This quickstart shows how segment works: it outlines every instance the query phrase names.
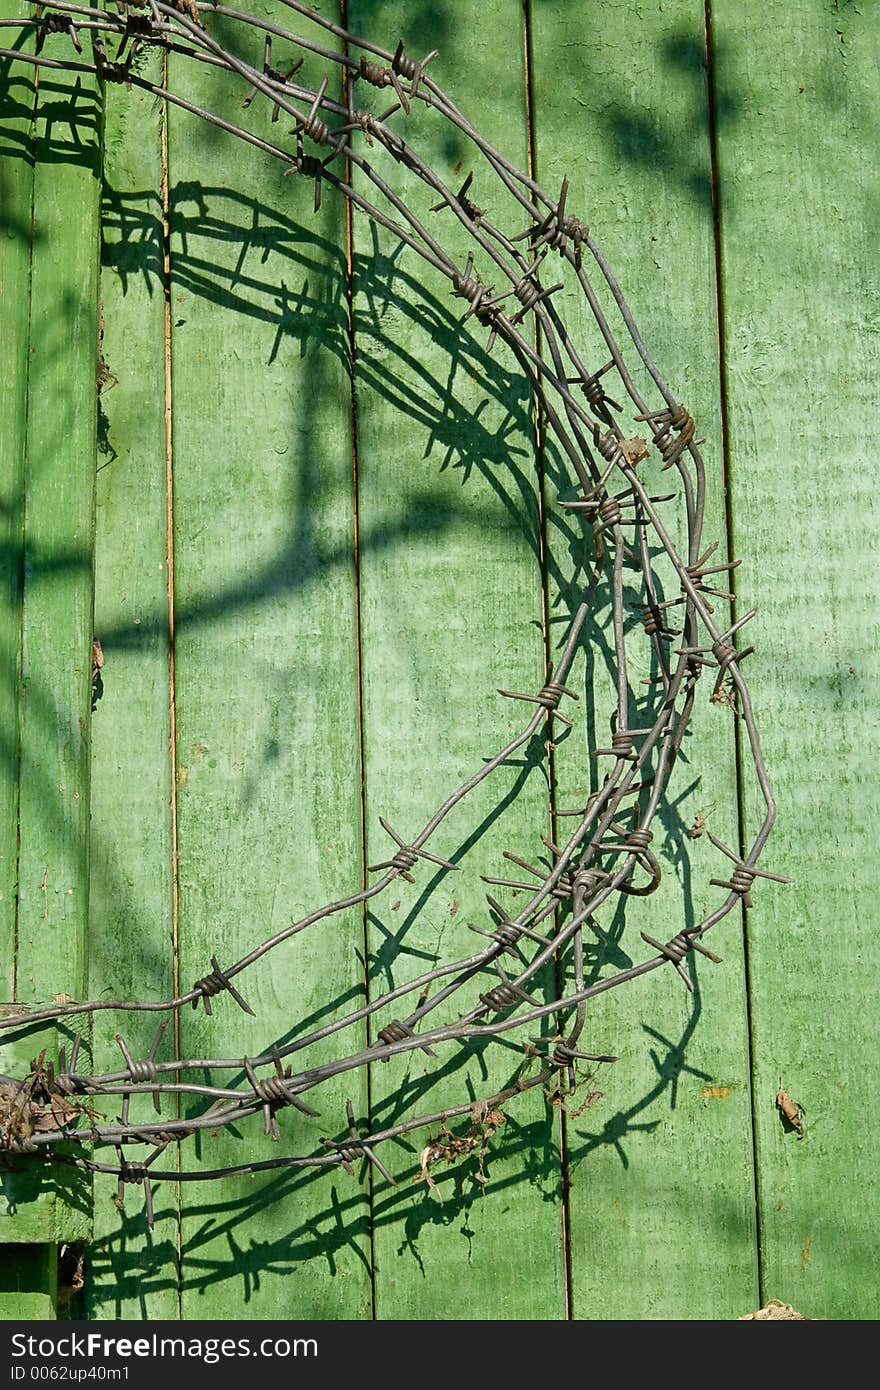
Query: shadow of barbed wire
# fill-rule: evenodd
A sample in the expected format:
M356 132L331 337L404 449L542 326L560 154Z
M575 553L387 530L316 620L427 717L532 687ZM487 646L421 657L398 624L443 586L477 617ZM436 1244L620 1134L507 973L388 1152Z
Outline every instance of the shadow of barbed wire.
M354 1177L310 1171L282 1173L253 1190L231 1197L227 1191L206 1197L202 1185L194 1202L183 1204L196 1228L184 1243L182 1290L200 1294L220 1283L235 1289L244 1316L262 1281L272 1277L305 1278L312 1261L326 1262L329 1272L338 1273L341 1256L366 1268L369 1257L369 1190L365 1160ZM504 1124L482 1150L431 1168L434 1190L420 1176L420 1152L439 1132L438 1125L424 1134L393 1142L384 1155L398 1182L394 1188L379 1180L374 1188L372 1230L392 1226L398 1239L397 1254L411 1261L421 1279L435 1275L431 1256L419 1244L425 1230L440 1226L461 1239L463 1263L480 1232L472 1223L515 1188L528 1183L542 1203L560 1206L560 1155L555 1105L548 1102L543 1118L522 1123L513 1107L506 1108ZM679 1076L687 1073L709 1082L709 1075L688 1065L686 1055L701 1015L698 979L694 1006L679 1038L670 1040L645 1024L658 1079L649 1091L593 1129L584 1126L579 1107L600 1120L603 1103L594 1073L582 1077L583 1092L564 1101L569 1114L569 1169L573 1178L592 1153L609 1146L617 1153L624 1171L629 1165L625 1140L656 1132L663 1122L656 1110L661 1103L675 1109ZM107 1317L139 1297L146 1312L150 1295L173 1284L176 1253L162 1226L176 1223L175 1206L157 1198L156 1227L152 1237L146 1232L142 1212L124 1216L120 1230L89 1248L89 1273L95 1315ZM275 1239L240 1238L250 1218L268 1204L283 1214L291 1226ZM306 1192L323 1194L325 1203L298 1225L294 1213L302 1209ZM227 1244L225 1258L216 1253L217 1239ZM466 1132L467 1126L450 1122L451 1132ZM522 1070L519 1062L510 1073L511 1081ZM130 1260L125 1252L135 1237ZM719 1226L727 1218L719 1211Z
M357 260L354 268L370 310L359 323L359 353L355 372L399 411L431 431L426 467L460 470L464 486L476 472L501 496L513 527L525 534L537 561L538 543L527 472L508 436L531 431L531 401L514 371L485 356L482 345L460 326L458 310L431 295L390 257ZM187 289L234 312L262 319L280 337L302 343L319 335L324 348L345 363L349 359L345 325L340 322L338 292L320 288L318 255L332 254L333 248L296 224L234 190L183 185L172 194L171 226L178 245L174 273ZM417 1259L419 1232L425 1224L452 1224L472 1203L518 1182L540 1182L548 1192L558 1189L558 1150L551 1136L553 1112L549 1107L542 1159L533 1141L522 1176L509 1175L497 1186L469 1186L450 1173L437 1181L453 1189L441 1208L433 1196L412 1209L412 1195L392 1197L378 1208L377 1221L402 1220L406 1232L401 1248ZM135 276L161 294L161 266L156 252L159 214L152 194L121 194L105 189L105 222L121 239L105 248L104 264L125 282ZM387 356L406 352L382 324L388 304L429 331L446 352L450 373L443 380L406 356L406 369L416 367L422 390L416 398L387 368ZM178 631L263 601L291 583L283 551L245 586L233 587L193 606L177 605ZM116 1287L144 1294L143 1261L167 1259L167 1242L151 1239L148 1251L132 1252L135 1273L126 1274L126 1233L142 1228L143 1216L125 1216L118 1242L103 1240L91 1255L99 1301L104 1277L111 1274ZM284 1243L235 1247L234 1231L254 1207L264 1208L279 1200L279 1183L267 1184L249 1209L229 1218L230 1264L241 1268L247 1298L261 1275L277 1273ZM478 377L487 399L504 402L508 424L500 431L488 431L456 401L455 382L459 370ZM428 1096L436 1081L461 1073L469 1057L451 1058L435 1076L406 1078L397 1104L386 1101L376 1112L392 1124L403 1106ZM111 663L114 651L139 648L147 637L164 632L168 613L145 614L137 625L104 630L101 638ZM437 499L432 519L408 518L396 533L386 528L375 538L362 534L361 546L389 545L427 525L438 537L452 518L448 501ZM610 681L614 674L613 652L602 629L601 609L584 634L589 663L584 694L594 692L594 665L601 662ZM334 1243L349 1244L351 1234L327 1237L324 1218L313 1218L297 1249L296 1259L333 1257ZM300 283L295 314L271 277L257 273L268 246L292 264L291 283ZM371 968L393 982L393 962L407 949L405 938L418 909L414 907L388 947L373 958ZM624 957L615 949L624 918L621 910L611 927L604 952L600 943L590 960L592 978ZM234 274L220 274L200 244L217 240L238 250ZM330 566L347 562L347 552L319 551L302 584L313 583ZM543 764L543 752L538 739L506 799L513 801L524 778ZM193 1288L223 1277L209 1260L203 1273L193 1276ZM219 1234L215 1219L187 1250L187 1262L203 1241ZM575 527L564 518L556 521L573 549L578 540ZM560 571L552 569L551 580L562 593L574 591ZM661 1085L629 1112L637 1115L664 1092ZM347 993L329 1002L321 1017L352 1001ZM460 856L479 839L483 825L452 856ZM112 440L113 399L107 399L108 439ZM375 370L370 345L383 357L382 371ZM442 873L428 883L420 903L435 889ZM346 1205L331 1207L337 1229ZM505 1158L518 1159L521 1150L505 1148ZM249 1146L248 1129L241 1127L241 1144ZM109 362L110 370L126 370L123 363ZM342 275L342 258L337 251L337 275ZM38 564L32 582L41 582ZM480 1046L466 1050L479 1057Z
M369 1192L364 1171L353 1177L306 1172L281 1175L255 1192L213 1201L202 1196L185 1209L196 1227L184 1244L182 1291L201 1294L218 1283L228 1284L243 1305L244 1316L261 1280L277 1274L306 1280L313 1261L326 1262L330 1274L340 1273L340 1260L369 1269ZM512 1115L506 1117L502 1141L457 1163L432 1167L433 1190L419 1176L419 1142L401 1141L396 1147L397 1188L383 1183L374 1196L372 1229L390 1227L400 1234L399 1253L408 1255L426 1278L431 1274L431 1258L419 1248L419 1237L426 1228L445 1227L462 1236L464 1260L477 1232L468 1226L469 1213L475 1216L513 1188L527 1182L545 1203L558 1204L559 1154L550 1119L522 1124ZM176 1222L174 1207L157 1198L155 1232L143 1243L143 1215L125 1215L119 1232L90 1247L88 1276L92 1282L96 1316L111 1316L110 1308L121 1309L132 1297L143 1300L144 1310L154 1292L172 1287L169 1270L176 1265L169 1239L162 1235L163 1227ZM248 1220L269 1202L285 1215L302 1209L317 1189L325 1199L322 1207L274 1239L240 1238ZM216 1254L217 1243L228 1247L226 1257ZM127 1247L139 1241L128 1260Z
M354 278L369 308L357 320L358 350L353 377L429 434L424 467L459 471L463 487L478 478L503 502L512 532L526 539L537 562L541 548L529 461L519 440L532 434L531 401L515 369L486 356L483 344L460 323L460 309L429 294L407 270L375 246L371 257L354 257ZM188 292L275 329L265 365L275 362L280 349L320 339L321 349L349 368L343 289L346 266L342 250L275 211L233 189L187 182L171 189L170 219L176 282ZM350 1249L362 1265L368 1227L363 1195L342 1199L333 1180L327 1206L291 1235L272 1241L240 1241L237 1230L254 1212L291 1197L320 1179L298 1175L263 1185L248 1201L216 1200L187 1209L192 1216L210 1213L186 1246L182 1287L200 1290L222 1281L238 1279L247 1305L263 1276L291 1274L307 1260L327 1260L332 1273L340 1250ZM378 1197L372 1223L401 1226L401 1250L422 1267L418 1239L425 1226L463 1221L462 1238L469 1243L468 1211L522 1181L540 1187L545 1201L558 1201L559 1152L552 1135L552 1108L546 1120L519 1127L513 1115L507 1121L514 1138L504 1155L522 1163L520 1170L494 1180L490 1161L485 1186L460 1171L437 1175L444 1203L424 1189ZM313 564L297 572L291 561L305 539L300 531L259 573L193 604L179 603L175 619L182 634L227 613L247 610L279 593L315 583L329 569L349 562L347 550L313 544ZM152 294L163 294L161 210L155 194L105 189L105 222L120 238L104 250L104 266L125 282L137 276ZM119 1234L102 1241L91 1254L97 1304L147 1294L153 1286L174 1287L158 1267L176 1262L173 1241L147 1238L147 1248L126 1254L132 1232L144 1239L142 1215L124 1216ZM625 1135L656 1123L634 1120L674 1089L700 1010L696 1010L678 1043L652 1033L658 1083L632 1107L621 1112L572 1156L581 1161L600 1143L612 1143L622 1154ZM365 553L421 536L437 537L461 517L440 492L414 513L360 537ZM589 738L596 743L595 674L599 665L613 681L614 654L604 634L601 600L585 631ZM443 346L449 373L440 377L408 351L384 318L389 305ZM101 634L107 651L136 650L145 637L159 636L167 629L167 613L159 612ZM479 381L488 402L502 404L507 414L500 428L484 428L480 413L460 406L455 390L462 375ZM622 907L589 960L592 979L621 958ZM623 156L636 162L650 157L650 141L617 113L614 135ZM370 965L393 981L393 960L404 951L415 909ZM571 576L560 573L552 546L547 550L555 604L570 612ZM414 1099L429 1092L435 1077L408 1077L400 1093ZM574 552L580 533L561 513L550 520ZM205 250L211 244L236 251L235 266L227 271ZM280 280L264 270L271 256L283 257L291 272ZM219 1236L229 1244L228 1260L199 1252ZM106 401L107 441L112 451L112 400ZM668 819L670 841L684 827L673 813ZM525 759L517 788L540 760ZM440 1071L454 1075L464 1063L453 1057ZM166 1205L158 1211L157 1231L174 1213ZM267 763L278 753L269 739L262 753ZM452 857L476 843L483 826ZM442 876L437 874L425 890L427 897ZM326 258L336 259L328 281ZM389 354L400 370L388 371Z

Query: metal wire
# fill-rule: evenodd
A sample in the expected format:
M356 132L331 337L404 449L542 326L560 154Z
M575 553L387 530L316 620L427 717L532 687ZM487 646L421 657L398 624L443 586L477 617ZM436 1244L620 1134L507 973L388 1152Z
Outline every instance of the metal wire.
M609 761L600 788L572 816L573 828L564 844L542 840L553 859L549 869L505 853L529 878L485 877L488 884L529 894L515 916L489 894L486 922L468 924L488 943L474 954L445 963L257 1057L158 1059L165 1021L144 1058L136 1058L118 1035L124 1066L101 1075L77 1070L80 1042L54 1065L42 1052L23 1079L0 1077L0 1148L118 1176L120 1204L127 1184L141 1185L152 1222L152 1184L299 1167L350 1168L362 1156L393 1182L375 1149L418 1128L477 1113L473 1101L361 1134L349 1101L341 1139L324 1139L321 1152L191 1172L152 1167L167 1145L262 1113L266 1132L278 1138L277 1111L289 1106L316 1115L304 1098L330 1078L418 1048L429 1054L469 1039L492 1039L551 1020L554 1036L519 1040L524 1064L515 1083L478 1104L495 1107L559 1078L576 1087L576 1061L614 1062L579 1048L590 999L670 963L692 991L686 960L694 950L717 962L701 938L742 901L748 907L756 879L790 881L757 866L776 813L741 661L754 649L736 646L749 613L727 629L715 621L709 597L733 598L707 578L731 574L738 561L708 563L718 545L702 539L707 486L694 420L665 384L636 326L626 300L587 224L568 209L568 180L555 201L480 134L427 69L437 52L420 59L357 37L294 0L284 5L328 32L328 46L229 5L160 0L118 0L118 14L61 0L36 6L33 19L0 21L34 40L34 51L0 47L6 61L78 73L156 94L284 162L286 172L314 181L316 210L326 184L446 277L465 314L487 329L487 350L500 339L512 353L534 396L543 428L553 436L571 471L576 495L560 503L580 532L586 579L553 668L537 692L500 690L502 697L534 706L521 731L456 789L409 840L382 818L390 856L368 870L379 878L315 909L229 964L212 955L209 970L182 995L164 1000L101 999L22 1011L0 1020L3 1030L107 1010L171 1014L187 1005L206 1010L224 993L249 1014L254 1012L234 981L252 965L299 933L386 892L399 876L411 882L425 862L448 872L460 867L426 847L451 811L544 728L552 744L555 723L571 725L563 703L578 696L565 684L599 590L609 593L616 690L609 745L591 753ZM709 840L733 865L728 877L710 879L725 895L705 918L664 940L641 933L655 955L588 986L584 971L584 930L603 903L656 891L663 870L650 847L656 817L694 707L696 685L707 667L717 672L710 700L732 709L744 729L765 814L750 849L742 856L707 832ZM151 47L224 70L242 80L245 112L261 100L293 122L290 136L273 142L142 76L137 57ZM455 191L403 133L417 104L465 136L480 167ZM652 661L646 708L633 727L623 572L626 565ZM610 360L588 366L554 296L571 283L582 293ZM657 509L677 494L654 495L641 476L653 449L681 489L684 535L677 543ZM264 40L262 67L255 66L211 34L210 15L224 16L224 32L257 30ZM493 182L519 207L519 225L502 231L487 214ZM424 215L394 186L395 167L411 172L435 201ZM162 1098L183 1093L205 1098L204 1112L185 1118L161 1115ZM338 1035L342 1043L338 1057L296 1069L286 1060ZM444 216L451 213L471 239L465 264L444 248ZM547 964L555 964L559 997L537 1004L527 988ZM346 1052L343 1035L369 1018L378 1024L375 1043ZM680 595L664 601L649 538L678 580ZM321 58L329 71L316 88L296 81L303 55ZM94 1097L122 1096L119 1122L99 1124ZM66 35L76 56L48 57L41 50L48 34ZM128 1116L131 1100L150 1096L156 1118L139 1123ZM624 409L609 393L626 400L650 441L623 430ZM115 1148L115 1164L88 1157L85 1144ZM273 44L281 42L295 57L282 72L273 62ZM644 376L661 401L646 401L637 382ZM244 1083L216 1084L223 1071L242 1073ZM127 1156L134 1144L152 1150L142 1163ZM341 79L341 99L327 93L334 70ZM399 1002L414 994L418 1002L401 1018ZM535 1074L526 1074L542 1046L548 1050ZM515 960L514 974L501 968L504 956ZM449 1001L441 1023L427 1020Z

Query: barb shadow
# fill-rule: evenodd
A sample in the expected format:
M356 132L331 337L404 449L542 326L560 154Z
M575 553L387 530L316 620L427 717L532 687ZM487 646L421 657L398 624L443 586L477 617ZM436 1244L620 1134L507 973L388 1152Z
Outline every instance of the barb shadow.
M185 181L173 184L168 194L173 287L181 293L267 328L266 366L317 350L350 380L356 398L368 396L390 407L425 439L425 467L458 474L463 487L483 486L500 507L510 536L530 550L538 573L543 560L557 618L571 615L574 601L573 571L582 563L582 537L574 520L553 513L554 543L546 548L529 453L533 436L532 397L516 370L485 354L484 346L461 324L459 310L432 293L378 242L353 256L357 353L352 365L346 300L347 262L339 244L261 201L226 185ZM372 1208L367 1191L352 1194L317 1172L286 1174L240 1196L198 1194L186 1211L180 1262L177 1253L178 1211L170 1182L152 1236L145 1231L143 1215L120 1215L120 1227L91 1246L88 1306L97 1317L139 1303L146 1318L152 1294L196 1294L240 1280L240 1302L247 1310L267 1276L300 1274L317 1261L335 1278L343 1265L361 1270L369 1288L371 1236L392 1226L399 1251L427 1277L431 1228L457 1226L469 1252L475 1239L479 1207L526 1184L548 1204L561 1205L561 1160L555 1111L549 1104L536 1119L508 1115L499 1145L489 1144L483 1173L470 1160L436 1175L440 1196L413 1182L419 1167L412 1143L398 1145L407 1165L396 1190L372 1180ZM179 644L216 622L303 591L351 564L351 540L323 534L310 520L316 509L298 508L296 521L273 554L246 575L175 604L175 633ZM159 300L165 292L163 210L154 190L124 191L105 183L103 195L103 271ZM427 488L415 505L359 531L359 554L370 557L429 539L439 544L450 528L472 528L474 549L481 540L473 510L455 505L447 488ZM613 1143L625 1164L625 1136L657 1122L639 1118L668 1093L671 1101L700 1012L698 992L693 1013L677 1043L648 1028L658 1080L644 1096L569 1151L569 1163L581 1163L601 1144ZM46 141L35 156L27 139L15 136L9 154L24 160L80 163L95 171L95 141L82 140L82 122L95 124L95 109L79 97L76 117L64 100L49 108ZM448 1059L432 1075L407 1074L397 1093L376 1099L372 1117L392 1124L399 1111L482 1061L482 1047L473 1046ZM103 630L104 678L112 690L113 659L168 640L167 608ZM600 668L612 683L616 664L601 622L609 597L601 593L585 633L587 732L597 742L596 690ZM369 954L367 973L394 982L393 965L410 951L407 940L419 908L445 879L437 873L400 926ZM93 827L93 856L106 880L101 894L130 903L130 929L155 942L154 924L142 920L131 886L116 877L104 827ZM290 464L293 485L319 503L323 489L312 458L310 402L305 402ZM451 855L458 858L484 835L540 764L528 749L509 791ZM78 550L61 556L30 556L27 582L33 590L59 572L80 570L91 558ZM588 960L591 980L621 959L622 909ZM114 445L114 402L109 390L101 401L104 470L125 467L123 452ZM267 734L242 795L252 802L260 775L280 757L276 730ZM307 1196L310 1213L282 1237L241 1233L266 1230L276 1209L297 1210ZM644 159L648 148L637 132L620 127L615 137L628 158ZM31 715L49 735L55 714L39 690L31 688ZM445 368L412 351L410 328L428 335ZM49 785L42 788L49 820L64 821L57 798ZM348 990L309 1017L320 1020L352 998ZM21 123L28 113L26 91L12 115ZM547 454L548 475L562 489L564 480ZM121 378L132 365L110 360L107 368ZM682 824L671 814L667 832L681 839ZM188 325L181 312L172 330L182 334Z

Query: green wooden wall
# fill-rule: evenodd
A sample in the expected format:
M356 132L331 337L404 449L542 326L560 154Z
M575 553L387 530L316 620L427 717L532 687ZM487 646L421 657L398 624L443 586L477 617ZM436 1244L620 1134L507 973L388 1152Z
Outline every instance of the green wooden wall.
M880 1301L872 1175L877 1144L877 803L870 771L877 744L875 445L880 278L873 253L880 14L848 0L485 1L348 0L350 27L417 52L438 47L437 74L474 122L553 193L570 176L570 208L588 221L620 277L655 359L705 435L711 498L706 534L739 557L737 608L758 607L748 674L780 814L766 861L796 883L757 886L754 909L718 928L723 967L699 969L693 998L667 970L596 1002L589 1039L620 1056L589 1111L567 1114L534 1095L519 1102L491 1146L485 1185L468 1170L438 1172L441 1199L416 1182L418 1146L395 1154L397 1182L305 1173L161 1187L150 1232L135 1190L121 1213L110 1177L83 1184L2 1174L0 1316L122 1318L731 1319L778 1297L810 1317L873 1319ZM0 738L0 923L5 1001L30 1003L66 993L166 995L313 907L386 854L380 815L408 834L505 734L509 715L493 687L533 688L543 677L542 615L573 580L552 448L537 467L529 398L500 349L489 359L447 288L327 191L316 217L309 183L145 95L0 63L0 302L5 369L0 375ZM189 1056L259 1050L331 996L352 1005L467 943L483 890L475 872L423 881L290 942L247 974L254 1020L220 999L213 1015L183 1013L172 1044ZM753 832L760 811L730 713L702 702L661 828L669 885L604 930L621 955L649 923L707 911L714 852L687 832L698 814L729 844ZM393 1115L399 1090L443 1104L486 1080L478 1057L439 1069L420 1053L339 1082L316 1121L286 1112L283 1137L303 1149L342 1129L346 1099L375 1124ZM516 765L446 822L438 852L457 859L479 823L478 857L489 873L513 836L537 837L578 790L561 760L558 787ZM83 1041L101 1068L119 1056L116 1032L143 1057L156 1019L97 1014ZM170 84L235 120L243 97L237 84L171 58ZM215 1166L279 1152L253 1129L204 1138L184 1166ZM578 739L607 702L598 626L574 676L588 697ZM806 1139L784 1130L774 1101L781 1084L805 1107ZM0 1072L20 1069L38 1048L34 1036L0 1045ZM86 1288L64 1304L65 1279L84 1245ZM449 170L468 155L447 133L431 152ZM91 710L92 636L103 643L102 692ZM75 1030L57 1027L38 1038L54 1049ZM491 815L498 797L513 800L502 826ZM20 0L0 0L3 17L27 12ZM284 23L282 0L259 6Z

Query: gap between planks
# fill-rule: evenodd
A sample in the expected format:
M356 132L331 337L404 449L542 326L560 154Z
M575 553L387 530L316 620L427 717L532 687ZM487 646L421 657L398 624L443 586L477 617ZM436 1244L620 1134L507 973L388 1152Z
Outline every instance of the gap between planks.
M716 328L718 345L721 458L724 501L725 535L728 559L735 558L732 477L729 428L727 351L724 310L724 294L719 201L718 146L711 0L704 0L704 28L706 76L707 130L709 143L710 181L715 279ZM758 1201L757 1178L758 1171L755 1069L747 907L741 899L739 910L744 966L749 1104L751 1122L752 1190L755 1214L755 1269L760 1307L765 1302L760 1205ZM745 799L745 782L743 744L739 718L734 716L734 766L737 818L738 852L742 857L746 852ZM732 599L730 603L731 623L736 624L738 613L738 579L736 570L730 570L729 576Z
M544 462L544 442L539 404L536 399L534 407L535 454L542 634L545 670L552 671L551 649L546 489ZM567 1114L565 1105L558 1107L560 1160L561 1228L563 1268L564 1320L573 1320L572 1248L569 1197L570 1185ZM538 180L534 97L531 0L522 0L523 64L527 151L527 170L530 178ZM548 722L547 764L550 837L557 844L556 771L551 726ZM534 348L540 353L540 327L535 323ZM560 986L561 974L558 959L555 963L556 983ZM554 930L559 928L558 914L554 912Z
M167 106L163 104L161 110L161 187L163 254L164 356L164 392L166 516L166 558L168 641L171 862L172 964L172 987L175 998L180 995L178 849L175 666L174 524L173 477L172 363L170 210ZM180 1181L176 1185L177 1220L176 1225L177 1286L178 1318L183 1317L182 1188ZM180 1060L180 1013L175 1009L173 1018L174 1058ZM162 62L162 84L168 88L168 56L165 52ZM175 1114L179 1117L181 1102L179 1094L175 1099ZM176 1147L176 1163L179 1172L181 1165L179 1143Z
M352 525L357 706L357 733L360 823L360 853L361 891L367 887L367 856L362 637L357 399L355 386L356 342L354 299L354 241L352 208L349 200L344 198L346 251L346 298L348 329L348 360L350 391L350 425L352 468ZM368 1162L366 1175L369 1197L370 1295L371 1320L377 1319L375 1224L375 1188L373 1164ZM368 907L365 901L361 907L364 1001L369 1004L369 956ZM372 1131L372 1073L369 1065L365 1070L366 1080L367 1130ZM348 0L340 0L339 21L342 28L348 30ZM349 76L347 68L342 68L343 100L348 105ZM352 184L352 161L345 155L345 180ZM364 1046L369 1045L369 1021L364 1019ZM342 52L347 55L348 45L342 39Z

